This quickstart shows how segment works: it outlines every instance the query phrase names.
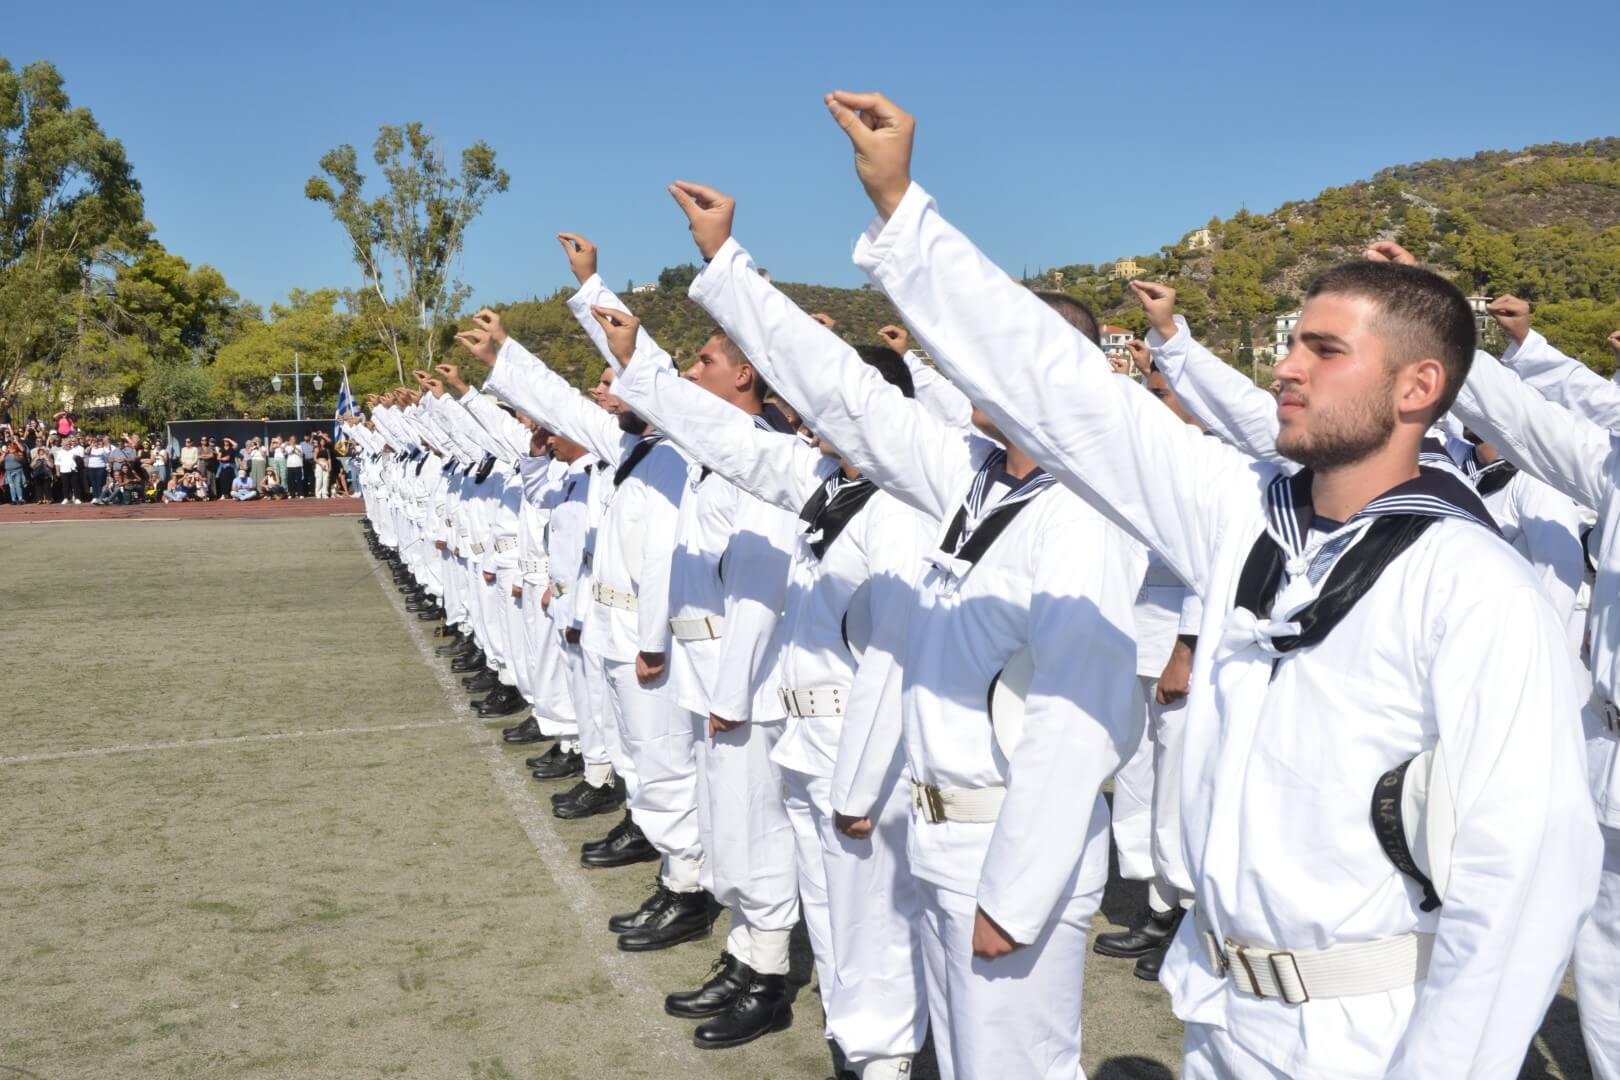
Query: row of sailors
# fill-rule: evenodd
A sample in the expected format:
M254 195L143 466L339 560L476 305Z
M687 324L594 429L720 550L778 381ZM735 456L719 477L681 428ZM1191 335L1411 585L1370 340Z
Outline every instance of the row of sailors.
M482 393L463 388L455 369L377 402L354 436L368 449L365 494L375 533L518 693L584 778L555 802L563 817L630 807L615 830L581 852L587 866L658 859L660 884L641 909L612 920L624 950L658 949L708 933L711 895L731 916L715 975L665 1008L696 1020L699 1047L736 1046L787 1024L787 934L803 914L814 950L829 1036L857 1076L904 1076L931 1023L942 1076L1078 1076L1084 954L1108 872L1109 778L1122 873L1151 882L1151 925L1097 944L1119 955L1175 933L1159 974L1186 1029L1186 1076L1514 1076L1573 950L1587 1051L1599 1076L1620 1076L1620 784L1614 767L1619 636L1608 621L1620 584L1610 430L1620 422L1620 391L1546 344L1514 301L1494 307L1515 341L1505 366L1479 353L1451 411L1470 437L1416 441L1459 392L1440 362L1378 388L1419 401L1386 425L1330 366L1370 324L1393 340L1429 330L1468 367L1473 321L1456 290L1426 272L1372 262L1333 271L1312 289L1278 403L1195 343L1163 286L1136 285L1152 328L1149 390L1109 372L1090 312L1067 296L1031 293L996 269L909 178L910 118L877 95L835 95L828 104L852 140L878 214L854 259L889 296L950 381L909 353L851 345L772 286L731 233L731 200L693 184L672 187L706 262L690 291L720 327L684 374L607 288L582 237L560 236L581 287L568 304L609 365L592 401L521 346L487 310L460 341L492 371ZM1392 482L1345 494L1348 482L1405 453Z

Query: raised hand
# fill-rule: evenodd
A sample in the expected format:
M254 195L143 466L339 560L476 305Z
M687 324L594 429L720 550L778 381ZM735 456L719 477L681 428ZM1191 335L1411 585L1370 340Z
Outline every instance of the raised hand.
M1138 339L1132 338L1126 342L1126 348L1130 353L1136 368L1144 374L1149 373L1153 368L1150 350L1144 342Z
M915 126L915 119L879 93L860 93L837 90L825 96L825 102L834 119L846 133L854 148L857 175L879 214L886 219L895 211L910 185L910 166Z
M878 334L883 344L896 353L903 356L909 347L909 334L903 327L891 324L880 328Z
M475 329L456 334L455 338L474 358L491 367L495 364L499 349L493 337L487 330Z
M1493 300L1486 306L1486 311L1503 329L1508 336L1516 343L1522 343L1529 333L1531 308L1528 302L1511 295L1504 295Z
M824 312L812 313L811 318L818 323L829 330L834 330L837 325L837 321L831 316Z
M558 232L557 237L566 252L570 267L576 278L582 285L597 273L597 247L581 235L567 232Z
M668 189L687 217L693 237L704 259L711 260L732 234L735 201L712 188L685 181L678 181L670 185Z
M1144 307L1150 326L1164 338L1174 337L1178 329L1173 319L1175 306L1176 290L1161 283L1133 280L1127 283Z
M1364 257L1370 261L1390 262L1414 266L1419 262L1409 251L1397 243L1388 240L1374 242L1364 252Z
M461 377L458 365L443 363L436 366L435 370L443 379L444 383L459 395L466 393L469 388L469 384Z
M1616 356L1620 358L1620 330L1616 330L1610 334L1606 340L1611 350L1615 352Z
M417 369L413 369L412 375L419 385L425 385L429 379L429 375L425 370Z
M445 385L441 380L430 378L424 381L424 386L436 397L442 397L445 391Z
M487 332L492 338L497 349L507 341L508 335L500 316L489 308L483 308L472 317L478 328Z
M625 312L593 305L591 309L592 315L603 329L608 341L610 352L623 365L628 365L633 357L640 323L636 317Z

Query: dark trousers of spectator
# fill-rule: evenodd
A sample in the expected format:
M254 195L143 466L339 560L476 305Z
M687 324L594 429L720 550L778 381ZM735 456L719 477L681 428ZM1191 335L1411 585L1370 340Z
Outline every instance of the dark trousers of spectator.
M91 467L80 471L80 474L87 475L91 499L100 499L106 483L107 472L105 468Z
M286 481L285 485L289 496L301 497L305 494L304 479L304 467L287 466L286 475Z
M236 471L234 465L230 464L223 464L218 467L215 482L215 498L229 498Z

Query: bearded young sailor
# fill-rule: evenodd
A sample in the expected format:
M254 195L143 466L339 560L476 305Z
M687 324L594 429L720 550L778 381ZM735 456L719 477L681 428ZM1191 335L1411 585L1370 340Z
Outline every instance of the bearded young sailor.
M1590 544L1597 566L1589 615L1591 696L1582 718L1587 736L1587 774L1602 831L1604 852L1596 906L1577 937L1574 950L1576 987L1582 1032L1594 1073L1607 1080L1620 1077L1620 712L1613 703L1620 692L1620 500L1620 450L1612 432L1592 419L1609 406L1604 398L1614 395L1607 381L1572 359L1562 362L1545 355L1534 366L1542 392L1557 395L1550 401L1489 357L1480 354L1457 401L1456 411L1469 427L1519 469L1587 507L1596 508L1598 522ZM1527 312L1502 311L1519 350L1551 351L1539 334L1530 337Z
M1092 949L1102 955L1136 960L1135 976L1156 982L1169 944L1193 898L1189 878L1181 857L1179 795L1184 709L1202 606L1197 597L1163 560L1150 552L1146 573L1136 599L1137 684L1133 707L1144 723L1141 744L1115 776L1112 806L1112 830L1121 878L1147 883L1148 919L1127 931L1097 935ZM1202 425L1179 403L1163 373L1153 369L1146 345L1134 340L1128 343L1138 367L1146 373L1142 385L1185 423L1202 430Z
M1577 695L1561 627L1530 567L1496 535L1474 493L1446 472L1418 468L1420 442L1462 384L1473 350L1473 312L1453 285L1416 268L1361 262L1334 269L1312 284L1290 354L1280 363L1279 450L1307 468L1296 474L1247 459L1194 433L1130 382L1111 377L1103 354L977 251L909 177L913 119L880 95L833 93L826 104L855 147L858 173L879 214L857 247L856 262L887 292L940 369L1065 483L1153 548L1203 598L1205 610L1188 703L1182 809L1183 845L1197 898L1160 973L1187 1028L1184 1069L1187 1076L1369 1077L1514 1076L1557 986L1577 927L1592 903L1600 852L1589 800L1577 788L1585 764L1574 719ZM1455 839L1425 852L1441 880L1424 889L1385 853L1371 812L1380 778L1427 750L1431 817L1451 807Z
M615 386L625 401L665 432L697 462L793 517L797 536L784 613L779 692L788 712L787 727L772 753L786 783L787 807L797 841L799 891L817 967L828 1037L838 1044L847 1067L866 1080L903 1076L926 1034L927 1018L917 929L918 902L903 861L909 794L894 753L860 837L838 834L831 790L843 731L871 729L870 711L898 703L884 693L905 628L896 614L912 605L914 583L935 529L931 523L864 479L823 441L811 446L796 436L758 428L743 414L644 358L628 365ZM730 955L706 994L714 1002L746 992L756 972ZM910 377L897 355L874 346L861 356L911 398ZM871 637L858 661L846 633L855 596L874 613ZM628 357L634 349L634 320L603 313L608 336ZM764 355L756 342L738 342L747 355ZM767 368L795 360L779 351ZM778 337L777 350L792 344Z
M693 1042L702 1050L736 1046L786 1026L791 1016L786 986L790 934L799 917L791 828L781 798L782 778L769 756L781 735L785 713L772 687L762 685L775 662L773 639L785 589L790 532L779 511L752 498L711 470L692 463L676 523L669 586L672 696L688 717L696 776L697 817L704 856L705 885L731 915L721 966L747 968L749 978L725 980L726 994L709 985L666 997L665 1010L683 1018L707 1020L696 1029ZM558 236L581 287L567 303L609 365L621 374L614 386L622 401L622 365L638 339L653 358L646 363L674 371L672 361L644 331L631 327L622 350L612 347L593 309L622 305L596 272L597 250L585 237L566 232ZM753 366L723 334L709 337L683 378L759 426L786 428L764 408L766 387ZM634 933L649 915L643 913L613 928ZM632 411L663 430L626 400Z
M542 424L585 446L612 468L612 494L600 529L593 565L593 599L581 642L602 657L608 704L621 741L622 756L614 764L626 782L633 825L581 854L583 864L601 869L656 858L661 862L660 881L633 926L620 933L618 946L628 952L661 949L708 934L714 913L701 879L703 856L696 814L696 779L690 724L673 699L668 684L669 582L675 525L686 487L687 463L680 453L613 397L614 415L604 413L507 335L498 316L486 309L474 316L481 329L459 337L493 368L487 385Z
M795 309L763 277L730 233L732 200L695 184L672 187L695 232L723 238L690 293L734 339L749 341L757 356L815 357L818 362L772 365L772 383L815 432L874 483L932 520L940 540L909 610L902 696L904 740L916 807L908 842L909 863L923 899L922 933L930 1011L943 1076L1074 1075L1079 1069L1081 996L1089 919L1098 907L1107 871L1107 811L1098 789L1137 740L1128 709L1135 655L1129 628L1131 595L1143 569L1139 549L1078 500L1055 485L1015 447L1001 451L984 439L969 440L881 377L833 334ZM1021 742L997 745L986 708L999 673L1026 648L1033 665Z

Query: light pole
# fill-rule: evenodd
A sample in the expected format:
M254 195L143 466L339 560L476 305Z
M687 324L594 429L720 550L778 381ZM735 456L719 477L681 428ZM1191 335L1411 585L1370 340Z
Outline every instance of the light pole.
M271 384L273 391L279 393L282 387L282 380L283 376L291 377L294 381L295 395L295 415L297 420L302 421L301 375L299 354L295 351L294 356L294 371L290 373L276 373L272 375ZM312 376L312 384L315 391L319 392L323 387L323 380L321 374L317 372Z

